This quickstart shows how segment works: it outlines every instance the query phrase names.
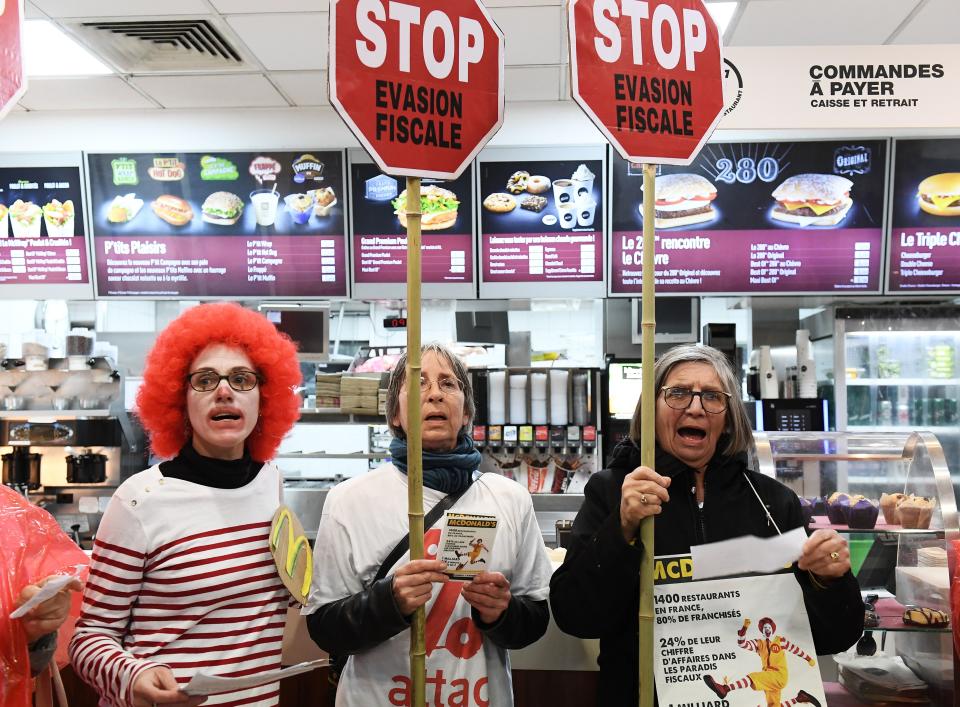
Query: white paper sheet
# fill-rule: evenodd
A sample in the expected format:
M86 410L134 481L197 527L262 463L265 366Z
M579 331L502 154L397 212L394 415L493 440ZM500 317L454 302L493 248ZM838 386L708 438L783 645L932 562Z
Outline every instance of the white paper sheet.
M755 536L748 536L690 547L694 580L750 573L769 573L777 571L799 559L802 553L802 548L807 539L806 531L801 527L770 538L759 538Z
M34 608L44 602L52 598L74 579L78 577L78 572L66 575L56 575L44 584L38 592L9 615L9 619L19 619L25 615Z
M223 677L199 672L193 676L188 684L182 688L183 692L189 695L210 695L250 688L270 683L292 676L311 671L317 668L329 665L329 659L317 659L281 669L240 677Z

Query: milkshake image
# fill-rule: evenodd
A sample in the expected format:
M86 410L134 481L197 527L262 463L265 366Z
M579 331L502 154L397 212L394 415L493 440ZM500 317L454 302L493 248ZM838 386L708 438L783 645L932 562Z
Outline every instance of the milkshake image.
M274 225L278 207L279 195L275 190L259 189L250 193L250 198L253 206L257 224L261 226L269 226Z
M592 193L595 176L582 162L571 177L575 191L575 199L578 201L584 201L592 198Z

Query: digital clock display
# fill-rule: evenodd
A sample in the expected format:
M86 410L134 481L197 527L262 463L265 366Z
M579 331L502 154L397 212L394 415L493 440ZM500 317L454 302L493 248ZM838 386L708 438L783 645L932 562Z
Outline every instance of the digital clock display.
M402 329L407 327L407 317L385 317L383 324L385 329Z

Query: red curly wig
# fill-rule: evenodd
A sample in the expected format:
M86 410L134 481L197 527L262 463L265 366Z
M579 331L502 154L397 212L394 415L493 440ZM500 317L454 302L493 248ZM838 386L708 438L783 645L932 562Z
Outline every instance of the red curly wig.
M203 349L212 344L222 343L243 350L263 377L260 387L260 420L245 443L253 459L264 462L274 457L282 439L298 419L301 402L294 388L302 382L295 344L262 315L232 303L210 303L192 307L172 322L161 332L147 357L143 382L137 394L138 414L150 437L152 449L157 456L174 457L186 443L190 435L186 422L186 377L193 362Z

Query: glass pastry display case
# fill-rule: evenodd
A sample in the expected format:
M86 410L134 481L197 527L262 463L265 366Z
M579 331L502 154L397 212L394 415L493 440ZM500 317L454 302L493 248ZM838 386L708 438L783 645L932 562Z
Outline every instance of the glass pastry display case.
M880 432L799 433L775 432L756 434L757 468L792 488L801 498L811 529L832 528L844 535L849 541L852 568L864 594L866 632L856 648L832 661L820 661L829 705L856 705L900 701L908 695L915 704L956 705L957 660L953 646L950 592L955 570L955 543L960 536L954 491L940 442L932 432Z

